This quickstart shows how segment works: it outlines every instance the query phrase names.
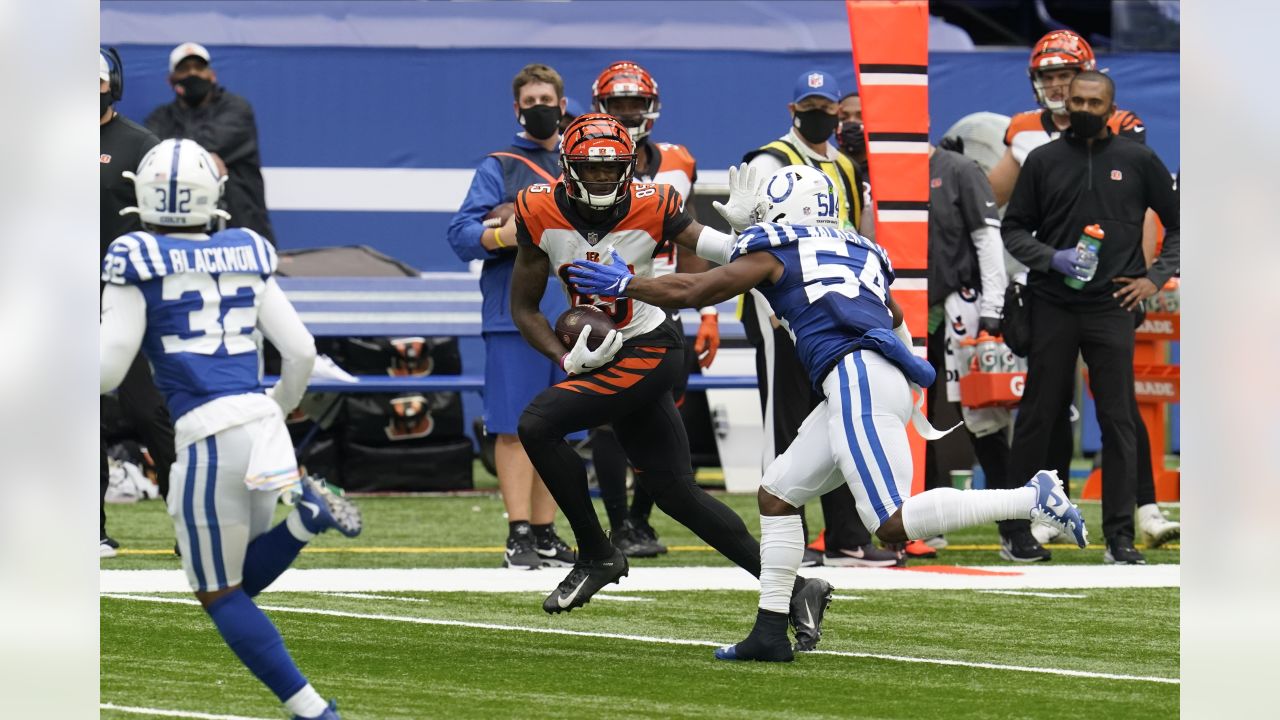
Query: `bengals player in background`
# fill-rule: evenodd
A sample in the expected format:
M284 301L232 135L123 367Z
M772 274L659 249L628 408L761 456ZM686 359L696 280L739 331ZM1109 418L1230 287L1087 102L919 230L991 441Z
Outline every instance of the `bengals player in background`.
M636 162L634 178L638 182L668 185L679 194L687 211L697 176L695 159L685 147L677 144L652 142L650 136L661 109L657 82L645 68L630 61L617 61L605 68L592 85L592 108L597 112L614 116L627 130L635 144ZM610 521L612 542L629 557L651 557L668 552L648 521L654 502L642 486L636 485L629 511L627 505L626 476L626 456L611 428L603 427L593 431L591 446L601 497ZM718 314L714 305L700 308L701 320L692 353L686 354L687 372L680 376L673 390L677 409L683 405L689 374L710 366L720 345ZM679 250L677 245L670 244L653 258L653 273L659 277L675 272L702 272L712 266L692 252Z
M1008 204L1025 158L1034 149L1059 137L1070 125L1066 101L1070 82L1081 70L1096 70L1096 57L1089 43L1077 33L1067 30L1049 32L1036 43L1029 58L1028 74L1039 108L1014 115L1005 136L1006 151L988 175L998 206ZM1166 519L1155 502L1148 433L1135 405L1135 421L1138 425L1138 529L1148 547L1157 547L1180 536L1180 524ZM1057 469L1063 478L1069 478L1070 459L1073 451L1069 418L1064 417L1054 432L1055 438L1046 466ZM1131 111L1117 108L1106 123L1113 133L1146 144L1146 129L1140 118ZM1148 208L1143 230L1143 250L1149 265L1154 260L1159 232L1154 212ZM1036 560L1049 555L1040 547L1028 547L1017 553L1019 560ZM1037 542L1047 542L1056 538L1046 535L1044 527L1030 528Z
M594 113L581 116L567 129L561 144L562 181L528 187L517 196L515 217L518 252L511 290L512 318L530 346L559 362L571 377L539 394L525 409L518 426L521 442L571 525L578 544L578 564L542 604L545 611L557 614L583 605L602 587L628 574L628 559L605 535L589 496L585 468L564 437L575 431L611 423L640 482L662 510L755 577L760 575L759 545L738 515L694 484L687 437L670 392L685 370L683 336L676 321L663 309L614 294L578 295L571 290L567 269L576 261L608 259L615 250L636 276L653 277L653 258L673 242L713 262L727 263L733 237L701 225L684 214L682 198L670 185L632 182L637 153L628 129L612 116ZM596 349L588 348L588 327L568 353L539 309L549 274L560 279L571 304L596 304L609 315L615 326ZM833 588L823 580L797 578L792 596L791 617L799 639L811 650L820 635L819 624ZM750 204L755 198L730 196L730 206Z

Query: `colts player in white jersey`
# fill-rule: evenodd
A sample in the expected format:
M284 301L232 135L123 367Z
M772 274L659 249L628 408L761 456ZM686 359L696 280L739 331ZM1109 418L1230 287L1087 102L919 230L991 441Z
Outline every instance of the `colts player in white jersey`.
M274 248L252 229L230 229L209 234L209 224L227 215L216 207L224 184L209 153L192 140L172 139L161 142L144 156L135 174L126 173L135 183L137 206L122 211L140 213L144 230L122 236L111 243L103 262L100 392L113 391L141 348L174 418L176 454L168 503L189 584L227 644L249 670L275 694L295 718L339 719L335 704L325 701L301 674L288 653L276 628L251 599L288 568L306 542L331 527L350 537L363 528L358 508L311 478L301 478L284 418L302 398L315 357L314 341L272 276L277 264ZM283 359L280 383L263 392L257 331L274 344ZM283 523L269 527L278 498L288 491L296 504Z
M905 426L911 421L926 438L939 437L913 404L913 386L927 387L935 381L933 367L910 352L910 336L889 290L895 276L884 249L854 231L837 229L837 196L830 178L814 168L792 165L775 172L756 196L752 174L745 168L733 176L728 216L735 228L754 221L725 252L728 263L706 273L647 278L634 275L616 255L610 264L580 261L567 271L577 292L606 294L665 307L695 307L728 299L753 288L760 290L795 341L800 360L826 399L808 416L793 444L767 468L758 496L761 519L761 597L755 628L743 642L715 651L719 659L789 661L794 657L787 636L788 593L805 549L798 508L845 482L850 486L864 524L886 543L898 543L1002 519L1027 518L1050 524L1072 535L1082 548L1087 544L1084 522L1053 473L1040 472L1020 489L963 491L942 487L910 497L912 462ZM745 214L743 197L757 198Z
M722 249L732 243L732 237L701 225L684 214L682 199L670 186L632 183L636 148L626 128L614 117L595 113L578 117L565 132L560 152L564 179L553 184L531 186L517 195L515 216L519 249L511 289L512 317L529 345L561 363L570 378L538 394L523 412L518 425L521 442L572 527L579 548L576 566L542 604L547 613L567 612L586 603L605 584L617 581L629 571L626 557L605 535L589 496L584 465L563 438L574 431L611 423L637 475L659 507L737 565L760 577L759 545L738 515L694 484L687 436L669 391L685 368L683 336L664 307L604 293L573 293L567 271L575 261L613 256L642 276L651 276L653 255L672 241L701 255L706 248ZM589 347L587 326L568 353L539 310L548 274L561 278L572 305L595 304L610 315L615 326L596 348ZM799 636L811 647L818 641L822 616L832 585L821 580L793 578L793 588L787 592Z

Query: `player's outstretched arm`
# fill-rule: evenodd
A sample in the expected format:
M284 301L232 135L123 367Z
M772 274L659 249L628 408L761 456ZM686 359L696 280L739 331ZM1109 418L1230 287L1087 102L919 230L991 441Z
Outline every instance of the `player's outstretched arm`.
M755 253L742 256L728 264L702 273L677 273L658 278L638 277L631 275L624 262L615 252L609 265L587 261L576 261L568 270L574 289L585 294L599 294L624 296L665 308L688 307L694 308L715 304L734 297L767 280L776 280L781 276L782 264L769 253ZM617 288L610 292L605 286Z
M558 363L565 352L564 347L556 337L539 306L546 289L547 278L550 272L550 260L546 254L535 246L521 242L519 246L511 283L511 315L515 325L529 345Z
M140 289L131 285L108 284L103 290L100 335L100 393L105 394L119 386L138 353L146 327L146 301Z
M282 359L280 381L268 392L286 415L294 410L304 395L316 357L315 341L273 277L268 279L260 302L257 325L264 335L278 350Z

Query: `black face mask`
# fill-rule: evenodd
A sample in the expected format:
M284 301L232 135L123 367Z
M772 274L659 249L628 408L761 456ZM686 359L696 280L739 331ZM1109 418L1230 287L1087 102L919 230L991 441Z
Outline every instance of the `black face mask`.
M209 79L196 75L189 75L175 82L185 90L180 99L187 105L193 107L199 105L212 90L213 84Z
M839 122L838 116L819 109L795 112L793 123L802 137L807 141L814 144L825 142L830 138Z
M1069 115L1071 131L1078 137L1084 139L1094 138L1100 133L1106 123L1106 116L1101 116L1085 111L1071 111Z
M838 138L840 150L851 157L858 159L865 157L866 151L866 142L863 125L855 120L841 124Z
M109 92L100 93L100 107L99 118L106 114L107 110L112 106L112 99Z
M559 124L562 113L558 105L537 105L522 109L518 120L530 137L539 140L545 140L554 136L559 129Z

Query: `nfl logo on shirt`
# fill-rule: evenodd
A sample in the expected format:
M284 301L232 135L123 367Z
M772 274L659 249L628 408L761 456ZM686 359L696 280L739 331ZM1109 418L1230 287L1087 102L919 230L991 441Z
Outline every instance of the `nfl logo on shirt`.
M823 77L821 73L812 73L807 77L808 86L812 88L818 88L823 86Z
M1122 175L1121 171L1113 169L1110 173L1110 179L1114 181L1122 181Z

